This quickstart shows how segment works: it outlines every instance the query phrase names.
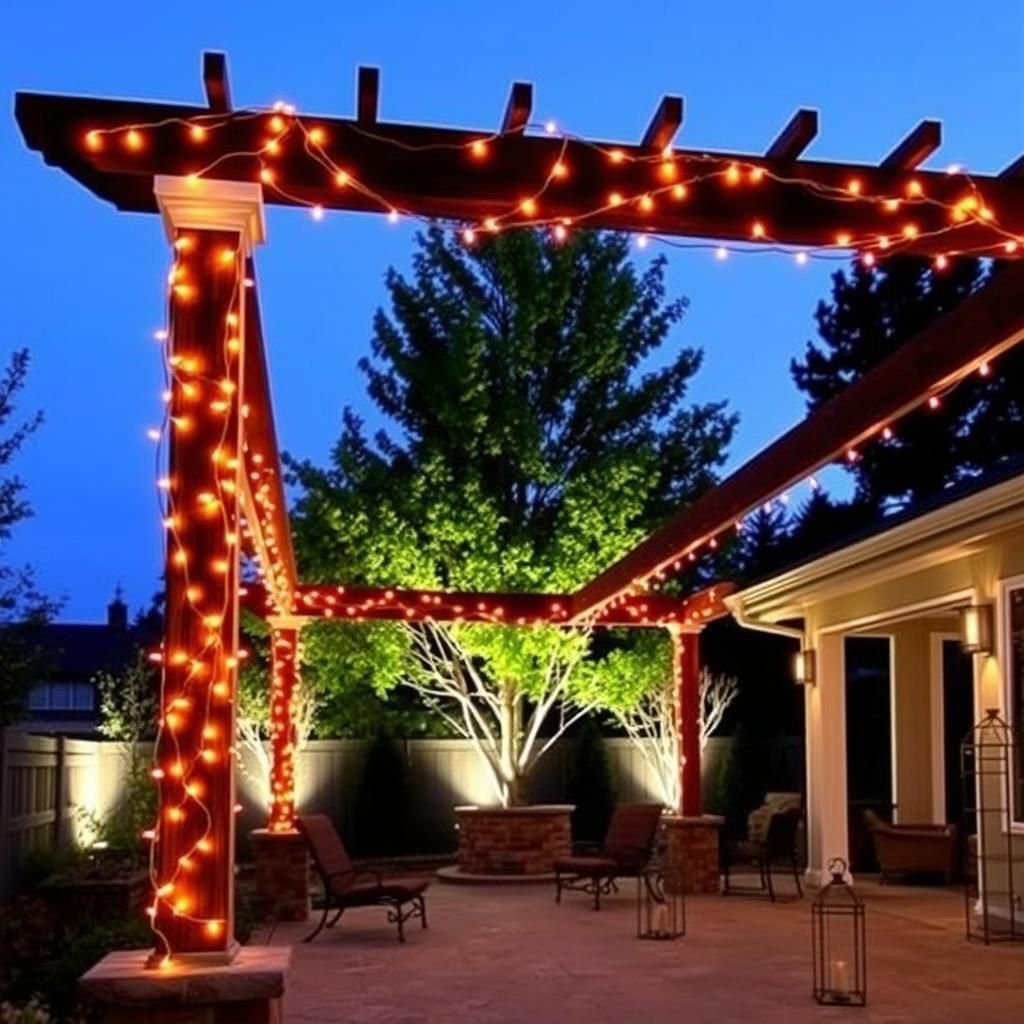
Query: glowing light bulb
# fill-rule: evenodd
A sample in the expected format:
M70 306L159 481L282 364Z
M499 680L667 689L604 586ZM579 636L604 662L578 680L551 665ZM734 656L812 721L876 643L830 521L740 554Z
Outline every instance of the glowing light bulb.
M173 823L179 823L184 820L185 815L182 809L176 806L172 806L167 809L166 815L169 821Z
M350 179L349 174L343 170L338 170L334 176L334 183L340 187L345 187L348 183Z
M804 251L800 251L796 253L794 258L796 263L799 265L806 265L808 261L808 254Z
M200 142L206 139L207 135L207 131L205 127L199 124L192 124L189 130L190 138L196 142Z
M554 134L557 130L557 123L553 120L547 120L544 127L547 134Z
M893 438L894 434L893 430L889 426L885 426L882 431L882 436L884 440L890 440Z
M520 211L526 216L531 217L535 215L537 211L537 204L534 198L528 197L520 202Z
M755 221L752 226L751 233L753 238L760 239L765 237L766 232L763 223L759 221Z
M155 442L159 442L161 438L161 433L159 429L153 428L149 428L147 431L147 436L150 440Z
M623 204L623 198L620 192L614 191L609 194L608 201L609 205L614 207Z
M322 221L324 218L324 208L318 204L311 207L311 216L314 221Z
M851 178L847 185L847 191L852 195L860 195L862 192L862 181L858 178Z
M102 148L103 142L103 137L102 133L96 130L91 130L86 133L85 138L85 146L92 151L98 151Z
M143 136L137 129L129 129L124 137L124 143L129 150L138 151L143 147Z
M916 237L919 232L917 225L912 222L908 222L902 229L902 233L905 238L911 239Z
M725 181L728 185L733 186L738 185L741 180L741 175L740 170L737 164L733 163L728 166L725 172Z
M616 148L608 151L608 158L613 163L620 163L624 161L625 155L621 149Z
M482 159L487 156L488 148L486 142L483 140L478 139L472 143L470 148L473 156L478 159Z
M849 232L842 231L837 233L835 237L835 244L840 247L845 247L849 245L852 239L852 237Z
M754 167L749 171L748 179L751 184L759 184L763 179L765 175L765 170L761 167Z
M476 240L476 232L471 228L466 228L462 234L463 241L468 247L474 244Z
M326 142L326 130L319 126L311 128L308 132L308 138L314 145L321 146Z
M688 194L688 190L686 184L678 183L672 187L672 197L677 200L682 200L686 198Z
M928 401L928 405L929 409L934 410L938 409L941 403L940 398L934 395L929 397Z
M854 448L849 448L846 453L846 458L848 462L855 462L859 457L858 453Z
M395 209L391 209L387 216L388 221L390 224L394 224L398 223L399 219L399 212Z
M1011 239L1004 243L1004 251L1009 254L1015 253L1019 247L1019 243L1015 240Z
M923 188L919 180L915 179L911 179L907 184L906 189L907 195L913 198L917 198L923 196Z
M560 179L565 179L568 175L568 166L564 161L558 160L552 167L551 174L553 178Z
M895 198L889 198L883 202L883 208L888 212L894 212L898 210L900 206L900 201Z
M939 254L935 259L933 264L936 270L945 270L948 266L948 259L944 254Z
M723 246L719 246L716 250L715 254L717 259L720 261L725 261L728 257L728 252L727 248Z
M274 180L274 176L273 172L270 168L264 167L260 169L259 175L260 181L266 184L271 184Z
M218 938L223 934L224 928L224 922L219 920L208 920L203 927L208 935L213 938Z
M978 366L978 371L980 376L985 377L989 376L991 372L991 368L989 362L983 362Z
M654 200L650 195L644 194L639 201L639 208L645 212L650 212L654 207Z
M280 115L274 115L269 120L269 127L272 132L281 132L285 127L285 121Z
M641 249L645 249L648 244L648 236L645 234L641 234L637 236L636 242L637 248Z
M867 267L873 267L875 263L875 256L870 252L863 252L860 258L863 265Z

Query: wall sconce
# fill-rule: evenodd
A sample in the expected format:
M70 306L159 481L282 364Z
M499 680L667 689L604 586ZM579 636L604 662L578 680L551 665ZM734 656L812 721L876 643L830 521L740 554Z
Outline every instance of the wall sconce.
M815 685L815 651L811 649L800 650L795 654L793 667L795 683L799 685Z
M993 610L991 604L968 605L960 609L961 631L961 646L965 652L975 654L990 654L993 649Z

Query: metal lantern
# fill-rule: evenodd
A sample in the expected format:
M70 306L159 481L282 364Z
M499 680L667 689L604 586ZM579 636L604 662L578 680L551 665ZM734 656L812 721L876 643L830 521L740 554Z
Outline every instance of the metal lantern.
M864 1006L866 1002L866 932L864 904L846 879L848 865L845 860L838 858L828 864L831 879L817 894L811 905L812 924L813 990L815 999L821 1004L843 1006Z
M1018 743L1014 731L995 709L989 709L984 717L971 731L962 744L961 761L964 790L964 831L967 851L965 897L966 932L968 939L985 943L1024 940L1024 913L1020 902L1024 893L1024 858L1014 837L1013 806L1023 795L1013 793Z
M639 874L637 882L637 936L642 939L673 940L686 934L686 919L684 881L681 869L656 864Z

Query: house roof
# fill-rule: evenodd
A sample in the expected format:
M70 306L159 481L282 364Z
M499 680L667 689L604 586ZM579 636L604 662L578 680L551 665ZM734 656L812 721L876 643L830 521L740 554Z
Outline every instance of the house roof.
M831 577L846 573L859 579L909 570L913 559L927 548L932 558L941 550L952 552L961 549L966 542L1007 527L1024 518L1024 458L1015 457L972 479L963 481L908 509L881 518L866 527L853 531L810 554L746 584L725 602L734 613L758 606L759 614L775 622L802 615L799 598Z

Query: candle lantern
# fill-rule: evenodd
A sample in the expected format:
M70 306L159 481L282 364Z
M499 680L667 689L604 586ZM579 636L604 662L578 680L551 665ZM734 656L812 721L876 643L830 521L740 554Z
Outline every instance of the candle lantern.
M676 939L686 934L686 920L684 882L681 869L654 863L637 877L637 936L642 939L665 940Z
M815 1000L820 1004L845 1006L864 1006L866 1002L866 932L864 903L846 880L847 863L840 858L829 863L830 880L818 893L812 903L813 988Z

